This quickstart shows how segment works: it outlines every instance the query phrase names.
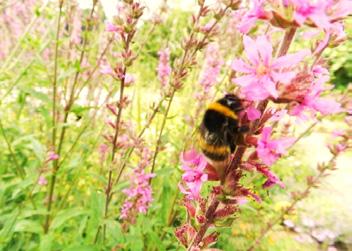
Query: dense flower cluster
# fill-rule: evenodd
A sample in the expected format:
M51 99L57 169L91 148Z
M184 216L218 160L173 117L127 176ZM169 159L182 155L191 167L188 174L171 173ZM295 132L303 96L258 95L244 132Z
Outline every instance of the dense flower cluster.
M203 183L208 180L208 175L204 171L205 167L206 169L207 162L203 156L204 155L198 154L195 150L191 150L182 154L181 158L182 164L182 168L184 172L182 179L186 185L186 189L181 183L179 186L181 192L187 195L187 198L191 200L200 198L200 191Z
M200 78L199 83L202 87L203 92L207 95L210 91L211 87L215 85L218 81L218 78L220 74L221 68L222 67L224 63L221 57L219 49L219 45L216 44L216 43L212 43L208 45L205 55L205 58L203 67Z
M156 174L146 173L145 168L150 165L151 152L146 148L140 150L139 154L140 158L138 165L133 171L131 175L131 184L129 188L123 190L123 193L126 194L127 198L122 206L120 218L128 221L134 224L137 213L141 213L145 214L149 206L152 201L152 191L149 180L155 176Z
M159 63L157 68L158 78L163 87L167 86L171 72L170 59L170 49L168 48L161 50L158 52L159 58Z

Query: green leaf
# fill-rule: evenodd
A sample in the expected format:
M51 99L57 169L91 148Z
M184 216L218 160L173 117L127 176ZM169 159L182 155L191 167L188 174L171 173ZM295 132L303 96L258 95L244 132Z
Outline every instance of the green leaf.
M51 99L49 98L47 94L34 90L34 89L27 86L19 86L19 89L25 93L31 96L32 97L42 101L47 104L49 104L51 103Z
M43 232L43 228L42 225L37 222L30 220L23 220L19 221L15 224L13 232L26 232L35 233L39 234Z
M72 218L82 215L86 215L87 214L87 210L83 210L82 208L70 208L72 209L67 209L60 212L54 219L51 225L50 229L52 230L56 229L60 227L66 222Z
M50 234L42 235L41 237L39 250L42 251L50 251L52 249L53 235L49 233Z
M74 245L64 249L63 251L99 251L98 247L91 245Z
M2 221L6 221L5 222L0 232L0 243L3 243L13 235L13 231L12 230L15 224L19 213L18 210L14 210L14 212L10 214L6 215L4 215Z

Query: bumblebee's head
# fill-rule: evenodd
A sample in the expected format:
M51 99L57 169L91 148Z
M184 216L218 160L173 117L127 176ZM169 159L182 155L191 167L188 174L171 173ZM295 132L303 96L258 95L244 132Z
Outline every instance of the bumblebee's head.
M236 95L232 94L226 94L223 98L217 101L219 103L229 108L235 112L237 112L236 113L241 111L244 109L242 103L242 102Z

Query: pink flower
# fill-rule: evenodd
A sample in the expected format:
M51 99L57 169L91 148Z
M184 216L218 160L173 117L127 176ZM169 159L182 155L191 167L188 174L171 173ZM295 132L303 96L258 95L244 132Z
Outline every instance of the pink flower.
M201 84L203 88L205 93L208 93L211 87L218 81L218 77L220 73L221 69L222 66L224 62L221 58L218 45L214 43L213 43L209 45L208 46L206 52L204 65L202 71L200 78L200 84Z
M183 171L184 169L184 174L182 175L182 179L186 186L186 188L184 188L183 184L179 184L179 189L180 187L181 192L187 195L188 199L200 199L200 191L203 183L208 180L208 175L204 171L205 167L207 166L207 162L203 156L203 155L199 154L194 150L189 151L185 152L181 155L182 167Z
M130 86L135 82L135 78L132 74L128 74L128 72L125 76L125 81L124 79L125 83L125 86Z
M53 151L49 151L47 154L47 158L46 160L47 162L59 159L59 155L57 154Z
M161 50L158 52L159 58L159 63L157 68L158 78L164 88L167 84L172 70L170 64L170 52L169 48L165 48L167 49Z
M204 33L206 33L210 31L214 25L216 21L214 20L212 20L210 21L199 29Z
M74 44L79 45L81 41L82 21L81 23L82 14L81 16L81 10L78 8L73 18L72 30L71 35L71 42Z
M99 147L100 161L102 162L104 161L109 149L108 145L105 144L101 144Z
M121 28L115 25L110 22L107 22L106 25L106 31L109 32L118 33L116 32L121 32L122 30Z
M315 66L313 69L311 74L313 79L311 85L305 90L301 92L297 98L299 104L292 109L291 108L290 114L304 119L304 111L320 112L321 114L326 115L340 112L342 109L340 104L334 100L329 98L324 98L320 97L322 92L328 89L324 85L329 79L329 75L328 70L320 66Z
M327 9L326 11L329 16L331 22L342 19L352 14L352 7L351 0L337 0L339 1L333 0L327 0Z
M263 184L263 188L269 188L276 184L280 186L281 188L285 188L285 184L278 178L276 174L271 171L270 170L269 168L258 165L256 167L258 171L264 175L267 179L265 183Z
M120 219L121 217L121 219L125 219L128 218L129 214L130 211L133 206L133 203L130 201L126 201L123 205L121 209Z
M40 175L39 179L38 180L38 185L44 186L47 185L48 182L44 176Z
M284 154L287 148L294 142L294 138L286 138L274 140L270 138L271 136L272 128L270 127L265 127L262 132L261 137L258 141L256 150L259 157L265 165L270 166L283 154Z
M242 33L247 34L255 24L258 19L265 19L269 18L269 14L265 11L263 6L265 2L264 0L253 0L252 3L252 8L248 11L246 13L243 17L242 15L240 21L237 25L237 29Z
M298 64L305 56L309 54L308 50L304 50L294 54L290 54L277 58L272 58L273 48L266 36L260 36L255 40L245 35L243 40L245 52L249 62L247 63L240 59L235 59L232 64L232 69L245 75L234 78L232 81L242 87L241 92L248 100L255 101L260 101L270 97L278 98L277 83L288 84L294 78L296 74L291 68Z
M109 65L106 61L102 61L104 62L101 62L100 67L100 73L108 75L114 75L114 72L110 65L110 63Z
M314 24L320 28L326 29L329 28L330 24L329 19L325 11L327 6L328 1L324 0L313 1L305 0L290 0L291 4L294 8L294 19L299 25L303 25L307 20L308 19L314 23Z
M309 0L286 0L287 4L293 7L294 11L294 20L300 25L302 25L308 21L312 22L318 27L322 29L327 30L331 27L333 23L351 14L352 12L352 5L350 0L338 0L340 1L332 0L315 0L317 1Z
M259 110L252 106L251 106L246 109L245 110L245 111L247 115L248 120L253 121L259 118L260 118L261 114L261 112Z

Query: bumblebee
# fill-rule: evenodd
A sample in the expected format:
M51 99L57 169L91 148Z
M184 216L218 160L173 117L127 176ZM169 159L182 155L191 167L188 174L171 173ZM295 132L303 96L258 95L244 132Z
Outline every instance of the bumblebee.
M237 145L241 142L243 142L243 133L247 132L249 127L240 125L239 118L239 114L244 108L241 100L236 95L228 94L222 98L210 104L204 114L199 130L199 146L210 165L212 165L220 176L222 175L222 170L228 163L230 155L235 151Z

